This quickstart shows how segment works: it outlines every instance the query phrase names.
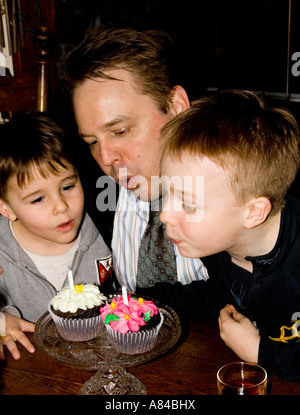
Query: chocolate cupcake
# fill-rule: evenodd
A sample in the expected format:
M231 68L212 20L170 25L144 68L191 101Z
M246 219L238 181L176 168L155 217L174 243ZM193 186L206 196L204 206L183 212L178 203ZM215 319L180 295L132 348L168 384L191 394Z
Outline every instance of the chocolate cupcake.
M144 353L152 349L156 344L159 331L163 322L163 315L158 309L152 301L145 300L142 298L134 298L129 295L127 299L127 303L124 303L122 295L118 298L114 298L103 307L100 308L102 318L113 346L117 351L128 354L133 354Z
M59 333L64 339L72 341L85 341L98 336L104 327L100 314L100 306L104 303L107 298L100 292L99 288L91 284L74 285L74 289L68 287L63 287L49 303L48 309L55 323Z

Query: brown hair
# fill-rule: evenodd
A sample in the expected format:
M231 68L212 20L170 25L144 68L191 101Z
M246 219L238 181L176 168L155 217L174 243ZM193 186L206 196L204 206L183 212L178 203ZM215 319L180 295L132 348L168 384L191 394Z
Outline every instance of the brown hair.
M81 45L70 53L65 63L65 78L73 89L87 79L103 78L108 79L115 79L108 76L107 72L114 69L124 69L131 72L136 80L139 91L143 94L151 96L160 110L165 113L167 112L172 98L172 89L180 83L175 72L176 65L175 56L175 46L169 35L159 30L147 30L130 27L119 27L112 24L103 24L90 31Z
M234 91L220 92L211 97L205 98L193 103L191 107L177 116L163 127L162 134L164 141L163 152L173 157L181 157L184 152L201 157L207 157L220 166L228 173L237 202L243 204L253 197L265 196L272 202L272 214L276 213L283 207L287 190L291 185L298 171L300 164L299 129L296 121L292 114L284 108L269 106L263 96L247 91Z
M7 188L9 179L15 175L17 180L18 186L22 187L32 179L32 168L36 167L41 176L45 178L52 174L58 174L58 165L66 169L66 162L73 164L73 157L66 147L66 134L53 120L39 113L35 114L20 114L7 123L0 125L0 198L6 201Z

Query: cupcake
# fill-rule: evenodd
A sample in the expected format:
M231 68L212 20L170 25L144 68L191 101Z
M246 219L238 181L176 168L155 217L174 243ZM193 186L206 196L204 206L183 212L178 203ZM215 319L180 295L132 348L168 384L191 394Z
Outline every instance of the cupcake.
M147 352L153 348L156 344L159 331L163 322L163 316L153 302L139 298L135 298L128 295L128 305L124 303L122 295L118 298L113 298L111 302L107 302L105 306L100 307L101 316L104 323L113 346L117 351L128 354L135 354Z
M104 326L100 313L100 306L105 303L107 298L101 293L98 287L92 284L75 285L74 289L67 286L61 289L53 299L49 303L48 310L51 315L59 333L65 340L74 341L85 341L97 337L104 327Z

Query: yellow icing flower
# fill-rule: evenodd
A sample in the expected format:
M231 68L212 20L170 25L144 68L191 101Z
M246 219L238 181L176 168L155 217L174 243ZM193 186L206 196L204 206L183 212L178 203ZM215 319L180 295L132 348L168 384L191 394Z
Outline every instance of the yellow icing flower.
M75 285L74 288L77 293L82 292L84 291L84 287L81 283L81 285Z
M139 305L140 304L144 302L144 299L140 297L138 300Z

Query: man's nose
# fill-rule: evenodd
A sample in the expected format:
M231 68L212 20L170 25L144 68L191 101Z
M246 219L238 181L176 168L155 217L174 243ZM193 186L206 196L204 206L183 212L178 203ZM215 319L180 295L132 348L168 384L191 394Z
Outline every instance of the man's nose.
M104 141L100 143L100 155L104 166L111 166L115 163L121 160L123 156L122 157L122 152L118 149L117 149L115 144L107 141Z

